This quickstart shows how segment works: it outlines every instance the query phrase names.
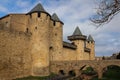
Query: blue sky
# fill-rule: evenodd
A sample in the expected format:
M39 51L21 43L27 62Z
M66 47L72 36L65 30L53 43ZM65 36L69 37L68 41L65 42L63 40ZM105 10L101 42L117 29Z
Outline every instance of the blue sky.
M93 15L94 15L97 2L96 1L98 0L1 0L0 3L0 17L1 17L10 13L26 13L30 11L36 4L41 3L45 9L48 13L53 14L55 12L64 23L63 30L63 40L67 41L67 36L72 35L73 32L76 27L76 26L80 26L79 27L84 35L88 35L91 34L95 40L96 44L96 56L108 56L112 55L112 54L120 51L120 14L116 15L110 23L103 26L99 28L97 28L90 22L89 18Z

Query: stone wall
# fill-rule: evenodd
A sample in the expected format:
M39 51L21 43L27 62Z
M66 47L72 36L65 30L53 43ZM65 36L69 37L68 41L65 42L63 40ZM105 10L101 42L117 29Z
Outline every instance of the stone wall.
M11 17L10 21L10 25L11 29L13 29L17 31L21 31L25 32L27 27L28 21L28 19L26 15L24 14L11 14L10 17Z
M31 15L19 14L12 14L5 17L0 20L0 46L1 68L1 73L3 73L4 74L0 74L0 78L8 76L7 77L8 79L11 78L25 76L31 75L38 76L44 76L49 75L49 53L50 39L49 35L50 35L49 31L50 21L50 16L44 13L41 13L41 15L39 18L37 13L35 13ZM13 74L10 75L9 71L10 72ZM8 67L4 66L7 65ZM13 73L11 72L15 72ZM4 68L5 67L7 68Z
M68 61L71 60L69 61L73 60L77 60L77 54L76 50L67 48L63 48L63 58L62 59L66 61Z
M5 80L13 78L27 76L31 74L31 63L32 61L30 51L30 38L27 34L23 33L15 32L14 33L9 31L4 30L0 30L0 65L1 63L0 68L0 80Z
M51 31L50 36L51 34L50 41L51 39L50 48L50 55L51 59L49 60L53 61L57 61L55 60L59 61L60 59L60 61L64 59L62 59L63 57L63 24L59 23L61 22L51 21L50 25L51 23Z
M10 21L11 17L9 15L7 16L1 20L0 21L0 29L2 29L6 30L10 29Z
M26 14L10 14L2 18L0 18L0 64L1 62L0 69L0 79L5 78L7 77L8 79L18 77L26 76L30 75L37 76L44 76L49 75L50 60L51 61L63 61L80 60L89 60L89 53L85 52L84 48L85 46L85 41L83 40L75 40L73 44L74 44L78 47L76 49L72 49L66 48L63 47L63 25L61 22L52 20L50 15L47 13L42 12L40 13L32 12L34 13ZM91 47L89 48L93 48L95 47Z
M84 57L83 60L90 60L90 53L88 52L84 52L83 57Z
M76 48L77 56L77 60L84 60L85 59L84 56L84 52L85 54L84 50L85 44L84 45L84 40L75 40L74 42L76 46L77 44L77 50ZM87 60L88 60L88 59L87 58Z
M29 22L28 29L32 34L31 38L31 42L32 46L30 47L32 47L31 52L33 60L32 65L31 64L33 73L32 75L37 76L44 76L49 75L49 55L50 39L50 35L49 37L50 33L49 34L50 30L50 16L44 13L39 14L42 16L38 17L38 13L33 13L32 12L31 17L29 17L28 24ZM26 15L28 16L30 15Z
M3 29L8 29L12 31L12 32L15 31L21 31L25 32L26 31L26 27L28 23L28 16L27 16L24 14L10 14L1 19L1 25L0 23L1 27L5 28Z
M90 56L89 60L95 60L95 42L93 42L89 41L91 42L86 42L86 47L90 49L91 51L90 52Z

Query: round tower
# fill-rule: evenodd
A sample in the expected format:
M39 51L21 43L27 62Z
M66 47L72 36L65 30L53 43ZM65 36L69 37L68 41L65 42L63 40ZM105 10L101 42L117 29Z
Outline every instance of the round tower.
M62 51L63 45L63 23L58 17L56 13L54 13L51 18L51 30L52 28L51 36L51 40L50 53L51 51L50 55L50 59L51 61L55 61L62 60L63 57L62 54L63 49Z
M87 41L87 47L91 50L90 53L90 60L95 60L95 42L92 36L90 35L89 34Z
M77 60L84 60L84 50L86 37L84 34L83 36L79 28L80 27L76 27L75 31L74 31L73 35L69 36L68 35L68 40L72 41L77 47L77 48L76 52L77 50L76 54L77 53L76 57L77 55Z
M49 54L50 38L49 34L50 35L49 31L50 29L49 30L50 24L50 17L49 13L47 13L40 3L36 5L31 11L26 14L28 17L28 26L26 30L27 32L31 33L32 37L31 38L31 53L33 62L31 63L33 63L32 66L32 75L44 76L49 75Z

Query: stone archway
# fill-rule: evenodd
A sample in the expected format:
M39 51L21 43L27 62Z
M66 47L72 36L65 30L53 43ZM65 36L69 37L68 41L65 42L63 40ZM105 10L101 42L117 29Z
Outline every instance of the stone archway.
M89 80L90 78L90 80L96 76L97 76L97 74L96 69L94 65L87 65L89 64L82 66L80 69L81 73L80 78L81 76L81 79Z
M109 65L103 68L103 77L113 78L116 79L120 79L120 74L119 76L120 72L120 66L116 65Z
M120 67L120 64L108 64L110 65L105 65L101 67L100 66L97 70L99 80L100 79L103 77L103 74L108 66L116 66Z
M59 70L59 74L61 75L65 75L65 71L63 70Z
M76 76L76 74L74 70L70 70L68 73L69 76Z

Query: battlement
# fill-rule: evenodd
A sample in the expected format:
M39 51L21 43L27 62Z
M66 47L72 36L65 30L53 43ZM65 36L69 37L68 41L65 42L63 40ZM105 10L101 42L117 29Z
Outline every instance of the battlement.
M68 36L68 39L72 41L73 40L86 40L86 36L82 35L77 35L73 36Z
M12 79L18 77L27 76L31 75L34 76L48 76L50 73L51 72L50 67L50 62L55 61L69 61L76 60L74 61L83 60L94 60L94 41L91 35L87 39L87 36L83 35L82 34L79 28L77 27L74 32L71 36L68 36L68 40L72 41L70 42L64 42L63 39L63 27L64 23L60 20L56 13L55 13L51 16L42 6L39 2L32 10L31 9L28 13L20 14L9 14L5 16L0 18L0 63L1 65L0 66L2 70L0 72L0 78L6 78ZM5 65L10 65L8 66L7 66L4 68Z
M44 24L42 25L47 24L53 24L50 26L59 26L61 24L63 25L64 24L58 17L55 13L51 16L42 6L40 3L36 5L32 10L27 13L17 13L9 14L0 18L0 28L7 29L11 31L18 31L18 32L20 31L25 32L29 30L29 32L33 32L34 31L33 29L38 27L35 26L39 26L39 24ZM32 26L32 28L30 27L31 25L35 27L33 28Z
M70 43L63 41L63 47L70 48L71 49L75 49L76 51L77 47L77 46L71 43Z
M85 47L84 50L86 52L90 52L91 50L90 49Z

